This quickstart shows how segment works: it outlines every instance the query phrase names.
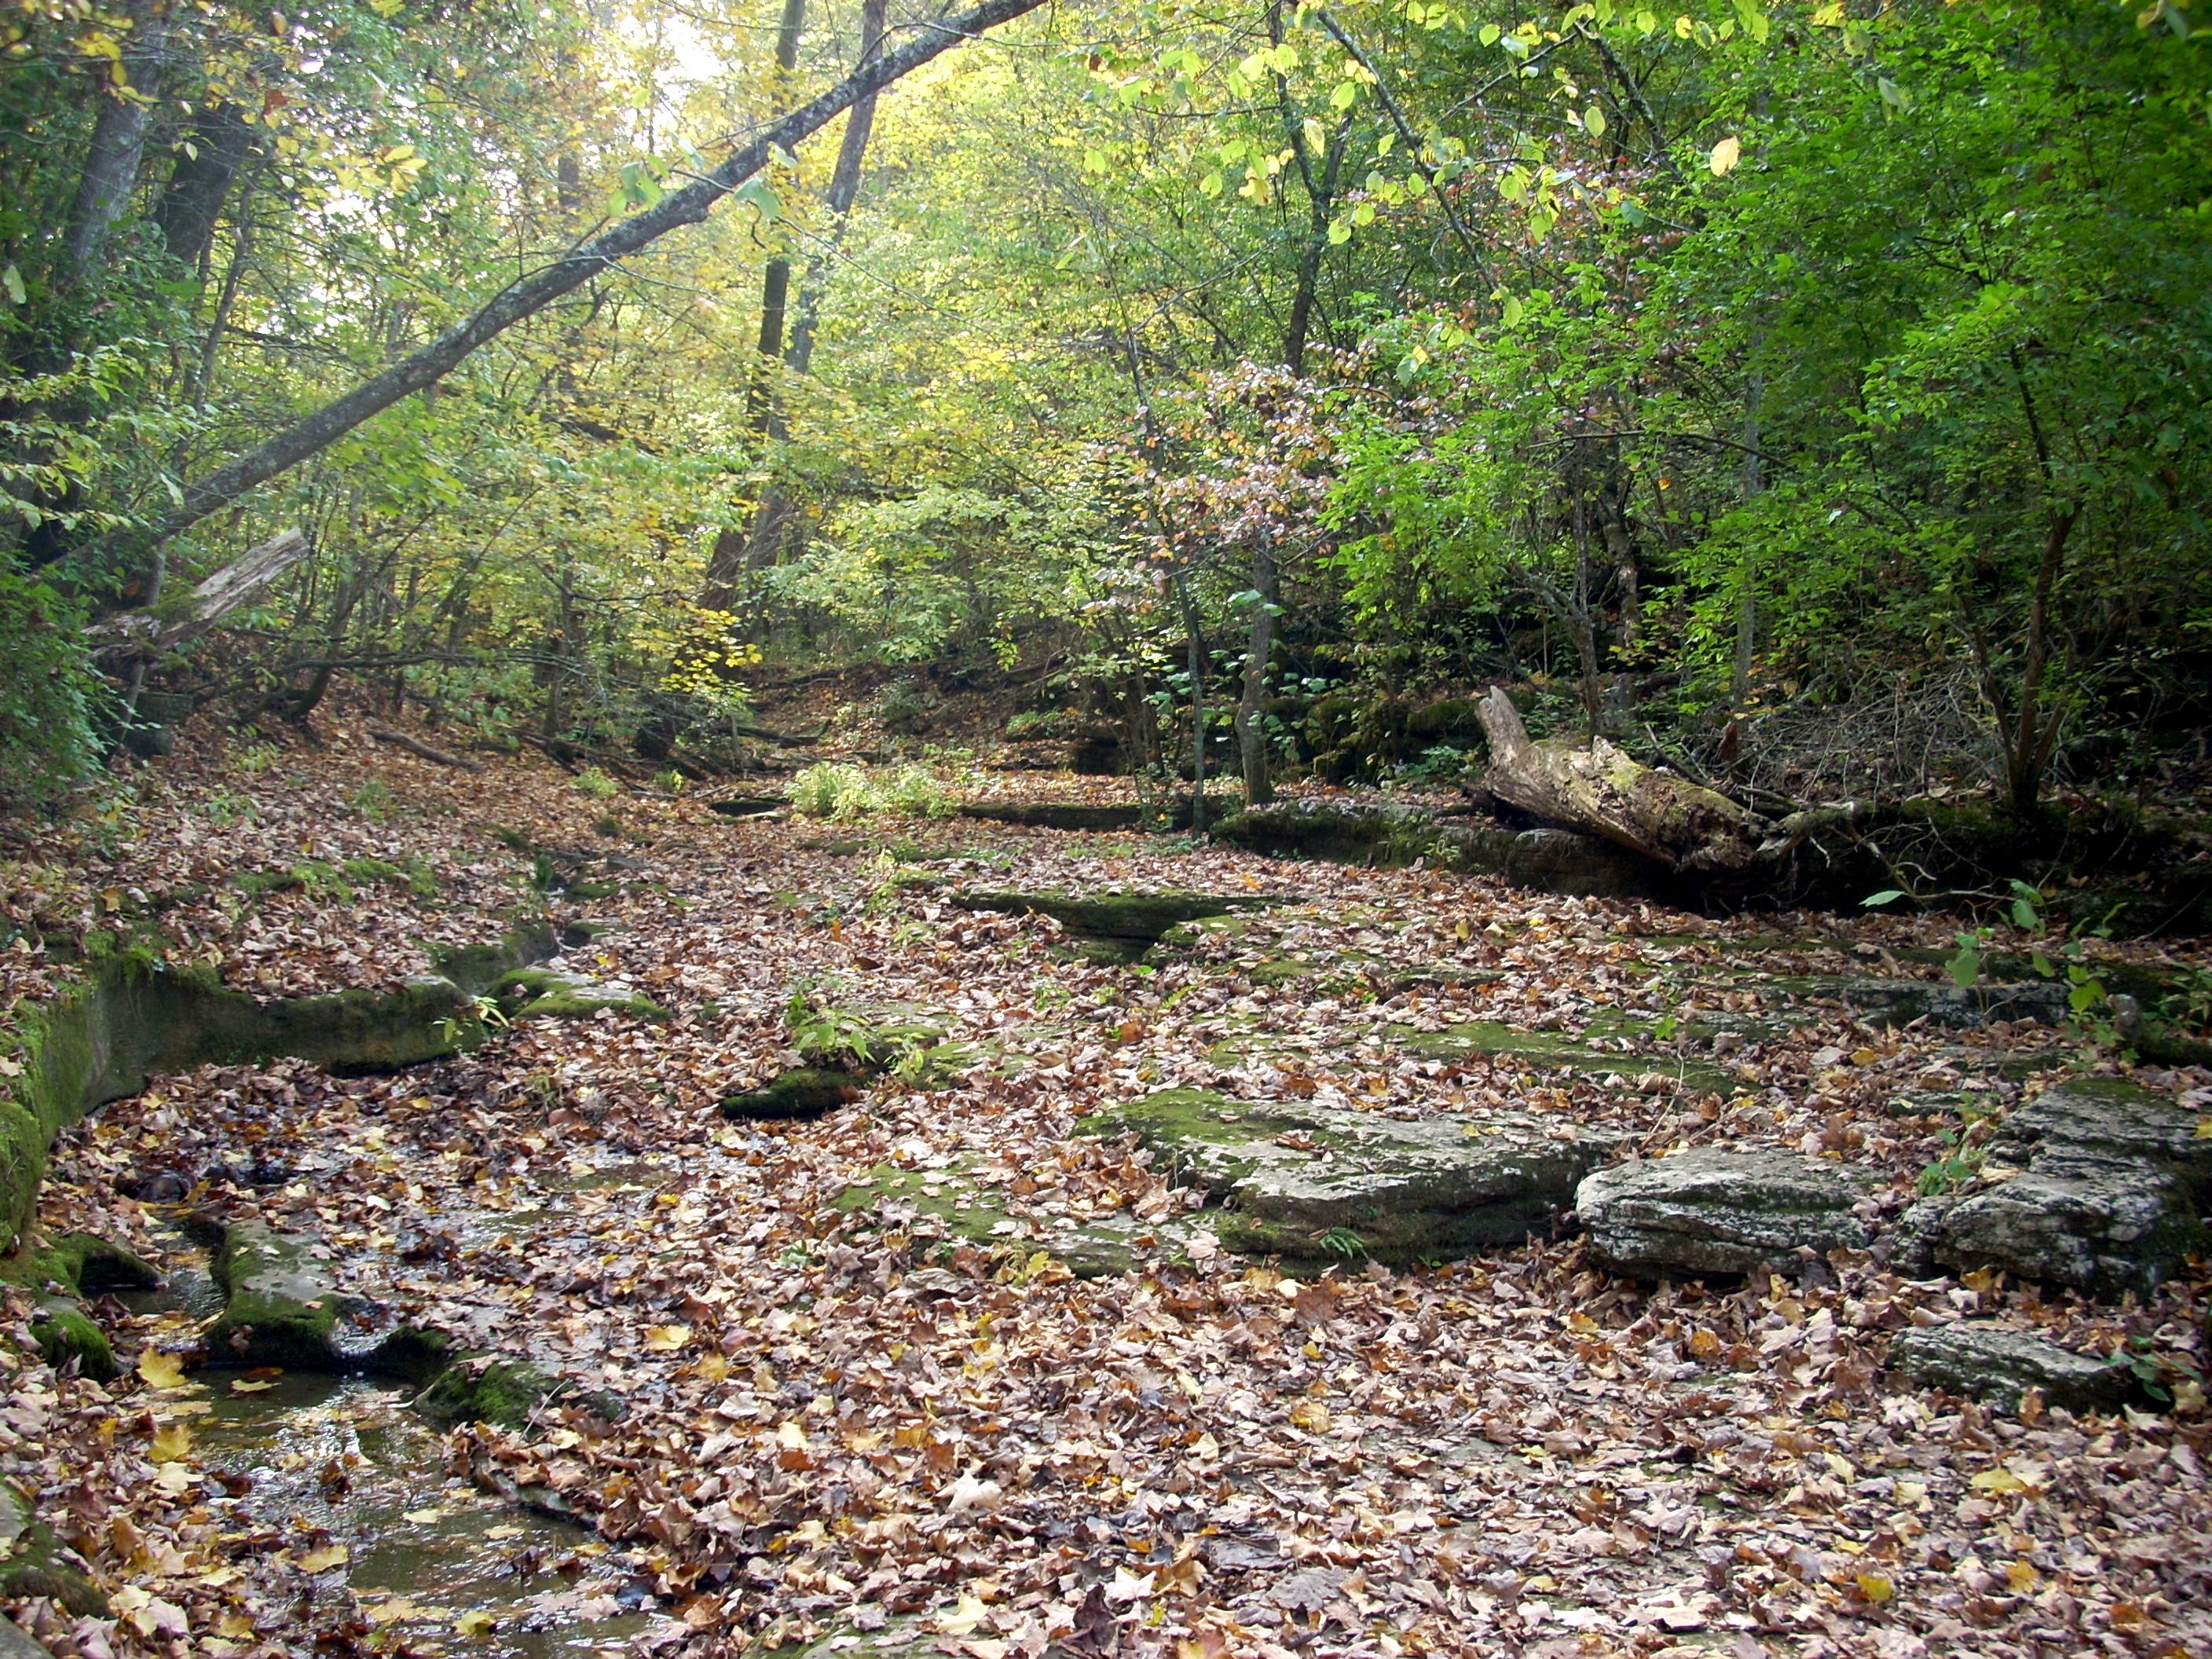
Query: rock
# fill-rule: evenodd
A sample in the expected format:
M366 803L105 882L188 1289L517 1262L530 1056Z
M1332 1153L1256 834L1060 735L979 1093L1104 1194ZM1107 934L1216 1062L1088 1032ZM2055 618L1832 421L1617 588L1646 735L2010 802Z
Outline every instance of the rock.
M1234 1250L1314 1261L1365 1255L1392 1263L1445 1259L1521 1243L1533 1233L1548 1232L1557 1211L1570 1203L1577 1182L1618 1148L1617 1136L1519 1114L1442 1115L1408 1122L1364 1112L1283 1103L1245 1103L1208 1091L1173 1089L1086 1118L1080 1131L1097 1136L1131 1133L1166 1166L1226 1203L1216 1229L1222 1244Z
M107 1337L75 1300L62 1297L49 1297L40 1300L30 1322L31 1334L46 1363L58 1370L73 1363L81 1376L105 1382L120 1373Z
M1109 832L1149 829L1186 830L1192 822L1191 800L1183 793L1154 806L1139 803L1098 804L1061 802L975 802L961 806L959 816L971 819L1073 832ZM1206 815L1210 824L1233 810L1227 799L1208 797Z
M814 1068L797 1068L781 1074L763 1091L726 1097L719 1108L726 1118L750 1121L814 1120L865 1094L866 1079L853 1072Z
M651 999L620 985L611 984L564 969L534 967L515 969L499 979L492 993L505 1006L509 1020L586 1018L608 1010L632 1017L657 1020L668 1018L668 1012Z
M30 1498L11 1482L0 1481L0 1599L51 1598L74 1615L106 1618L112 1613L105 1595L46 1523L39 1519Z
M1800 1267L1807 1252L1820 1256L1833 1249L1864 1248L1870 1234L1854 1208L1868 1183L1865 1178L1829 1162L1791 1153L1762 1151L1698 1151L1604 1170L1583 1181L1576 1196L1577 1213L1589 1232L1595 1257L1613 1268L1644 1277L1748 1273Z
M1290 902L1285 897L1265 895L1215 895L1187 891L1108 892L1079 895L1059 892L975 890L951 894L952 903L963 909L1015 915L1040 914L1052 917L1070 933L1091 938L1154 943L1179 923Z
M1964 988L1949 982L1882 977L1845 977L1838 981L1833 989L1871 1020L1903 1027L1923 1018L1933 1024L1953 1028L1976 1028L1996 1019L2062 1023L2069 1012L2067 986L2047 981L1981 985Z
M2027 1171L2010 1180L1948 1202L1930 1231L1924 1251L1935 1263L1960 1271L1984 1268L2103 1294L2147 1293L2179 1273L2186 1256L2203 1244L2204 1232L2185 1184L2165 1166L2085 1156L2045 1154Z
M2124 1365L2079 1354L2029 1334L1977 1322L1918 1328L1904 1332L1891 1344L1889 1363L1917 1382L2014 1408L2030 1387L2040 1390L2048 1405L2074 1411L2113 1409L2127 1397L2133 1379Z
M1531 890L1594 896L1658 897L1674 890L1664 871L1645 859L1597 838L1557 829L1516 830L1490 822L1440 821L1428 812L1393 803L1286 802L1234 815L1213 825L1213 838L1268 855L1316 858L1341 863L1403 868L1418 861L1462 873L1496 875Z
M2168 1163L2183 1180L2201 1193L2212 1187L2212 1139L2201 1135L2202 1115L2137 1085L2112 1079L2081 1079L2062 1083L2009 1114L2001 1128L2000 1139L2042 1151L2095 1155L2115 1160Z
M707 803L709 810L722 816L737 818L761 816L781 810L789 805L787 796L731 796L711 800Z
M249 1220L229 1224L211 1263L213 1276L226 1293L226 1308L204 1338L210 1355L216 1362L344 1372L357 1368L361 1358L342 1352L337 1340L339 1317L353 1303L338 1293L319 1270L312 1255L313 1241L302 1236L282 1233L261 1221Z
M2180 1272L2186 1257L2205 1245L2200 1207L2212 1194L2212 1141L2197 1139L2198 1115L2151 1091L2115 1079L2067 1081L2014 1111L1999 1128L1996 1146L2004 1156L2026 1164L2024 1173L1962 1196L1928 1200L1908 1210L1893 1237L1893 1256L1908 1271L1990 1269L2104 1294L2147 1293Z

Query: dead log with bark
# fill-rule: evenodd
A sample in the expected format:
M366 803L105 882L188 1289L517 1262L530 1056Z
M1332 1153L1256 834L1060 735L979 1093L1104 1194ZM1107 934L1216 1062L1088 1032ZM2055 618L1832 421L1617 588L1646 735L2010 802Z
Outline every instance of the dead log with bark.
M1478 715L1489 743L1490 765L1483 783L1493 796L1545 822L1600 836L1673 871L1698 872L1741 872L1758 862L1768 821L1723 795L1672 774L1648 768L1601 737L1586 748L1564 738L1531 739L1517 711L1504 691L1494 685L1478 705Z
M372 724L365 729L372 739L399 749L434 763L473 773L483 770L483 763L432 746L403 732Z
M307 556L310 547L303 532L292 527L252 548L199 583L192 591L181 614L165 618L149 611L137 611L107 618L88 629L95 651L103 654L155 654L176 649L210 632L224 617L244 607Z

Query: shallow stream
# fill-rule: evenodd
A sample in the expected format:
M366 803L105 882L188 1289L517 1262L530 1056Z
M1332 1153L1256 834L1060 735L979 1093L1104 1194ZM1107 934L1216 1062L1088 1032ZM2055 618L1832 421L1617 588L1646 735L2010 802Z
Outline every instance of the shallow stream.
M575 1524L504 1504L448 1471L442 1433L409 1407L414 1390L379 1379L292 1372L200 1370L198 1389L171 1395L168 1415L191 1430L190 1456L224 1492L210 1504L244 1547L290 1547L311 1562L329 1559L314 1583L349 1587L370 1629L364 1644L386 1653L465 1654L488 1659L570 1659L629 1652L628 1641L650 1621L653 1597L616 1550ZM137 1314L195 1325L220 1309L220 1294L207 1275L204 1255L172 1233L168 1287L120 1297Z

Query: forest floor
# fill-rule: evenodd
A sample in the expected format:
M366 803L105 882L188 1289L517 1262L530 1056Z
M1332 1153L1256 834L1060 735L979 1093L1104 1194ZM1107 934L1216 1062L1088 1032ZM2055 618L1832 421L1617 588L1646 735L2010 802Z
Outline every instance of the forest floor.
M257 1445L235 1425L298 1380L221 1367L191 1300L97 1304L126 1369L99 1384L0 1344L0 1462L107 1590L112 1619L10 1606L56 1655L879 1653L1032 1659L1040 1655L1868 1655L2212 1654L2212 1431L2202 1409L2005 1412L1913 1387L1885 1365L1897 1331L1976 1313L2101 1354L2131 1342L2189 1360L2209 1306L2203 1279L2121 1304L1989 1278L1906 1279L1862 1251L1751 1284L1638 1283L1598 1271L1575 1232L1467 1261L1282 1271L1211 1246L1189 1190L1130 1142L1074 1133L1094 1111L1176 1085L1400 1117L1507 1106L1626 1136L1644 1154L1717 1144L1817 1152L1874 1172L1877 1206L1901 1206L1958 1121L1909 1107L1913 1091L1980 1086L2009 1102L2081 1072L2118 1073L2212 1113L2212 1075L2135 1067L2046 1026L1889 1030L1832 1011L1731 1045L1611 1036L1620 1069L1558 1068L1528 1053L1440 1054L1408 1038L1474 1020L1567 1037L1730 1006L1690 970L1938 972L1911 956L1956 926L1944 918L1700 917L1426 872L1281 863L1160 836L1065 834L969 821L724 819L687 795L588 799L550 765L515 761L471 776L375 746L343 715L319 747L241 754L210 739L143 770L111 805L18 849L3 872L0 997L40 1000L72 974L40 936L158 924L173 955L266 996L394 983L432 969L428 944L492 939L556 869L599 897L544 896L556 924L601 923L556 963L653 999L669 1017L517 1022L470 1054L389 1076L343 1079L294 1061L168 1075L64 1133L41 1204L46 1230L97 1231L184 1269L188 1210L307 1231L373 1330L404 1321L532 1362L623 1408L553 1407L526 1428L397 1429L408 1391L359 1382L314 1397L318 1438ZM816 1122L729 1122L717 1104L792 1066L792 993L896 1005L945 1028L944 1051ZM957 908L958 887L1186 888L1291 900L1252 926L1133 966L1069 960L1051 921ZM374 1564L459 1512L483 1513L469 1568L380 1577ZM1051 1246L1071 1226L1120 1231L1133 1266L1078 1278ZM378 1445L398 1445L408 1507L354 1501ZM2111 956L2203 966L2202 945L2100 945ZM1095 798L1125 786L1030 775L997 788ZM560 1529L489 1504L486 1492L563 1512ZM1254 976L1255 953L1300 963L1297 977ZM469 1573L516 1584L492 1607Z

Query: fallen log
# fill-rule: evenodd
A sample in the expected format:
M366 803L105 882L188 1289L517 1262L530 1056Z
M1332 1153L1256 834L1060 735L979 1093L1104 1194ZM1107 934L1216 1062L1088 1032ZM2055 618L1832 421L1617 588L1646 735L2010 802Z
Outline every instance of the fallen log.
M1717 792L1643 765L1601 737L1584 748L1561 738L1531 740L1514 704L1494 685L1477 707L1488 744L1491 763L1483 783L1495 797L1546 822L1595 834L1649 858L1668 870L1692 872L1741 871L1757 862L1768 821Z
M371 725L366 728L368 735L376 741L397 747L427 761L473 773L483 770L482 763L436 748L404 732L380 726Z
M89 629L98 651L168 652L209 632L224 617L244 606L307 556L310 545L302 532L292 527L257 545L195 586L182 614L167 620L144 611L107 618Z

